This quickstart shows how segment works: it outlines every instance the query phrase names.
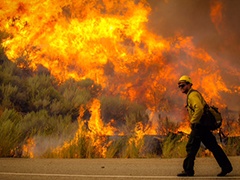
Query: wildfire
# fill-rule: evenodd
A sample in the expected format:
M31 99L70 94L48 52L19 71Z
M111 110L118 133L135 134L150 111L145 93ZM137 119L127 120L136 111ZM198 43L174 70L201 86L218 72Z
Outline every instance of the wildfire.
M220 108L226 108L228 99L222 99L222 93L239 95L239 82L228 86L218 63L218 57L212 55L205 49L197 47L192 36L185 36L178 32L171 37L165 38L152 32L148 26L149 17L152 9L146 0L91 0L87 1L49 0L16 0L12 1L4 0L0 6L0 30L10 34L9 38L5 39L2 44L9 59L23 67L19 59L24 58L34 70L40 64L47 68L53 76L58 78L61 83L70 78L78 80L89 78L100 84L110 95L120 95L124 98L144 104L154 112L158 112L170 117L174 121L180 121L179 117L175 113L183 100L179 101L176 82L181 75L187 73L194 79L194 88L200 89L207 101L213 103ZM108 144L102 144L107 136L119 133L111 124L104 125L100 117L100 104L98 100L94 100L91 105L92 118L88 121L79 120L79 129L72 141L66 143L60 148L53 150L59 152L73 144L78 143L81 136L87 136L94 143L93 147L99 147L99 152L103 158ZM223 4L219 0L211 4L210 18L217 27L221 24ZM149 134L158 134L155 121L150 128L143 132ZM236 69L227 65L233 75L240 75ZM179 130L189 132L184 124ZM89 129L84 135L82 128ZM96 140L96 135L103 138ZM142 137L140 133L135 137ZM30 152L26 146L26 152Z
M183 122L182 124L181 122L179 129L178 127L178 132L182 132L186 134L190 134L191 131L190 124L189 122Z
M142 147L144 143L143 138L145 134L146 136L146 133L144 131L144 127L142 123L140 122L136 124L134 131L134 136L130 138L128 142L130 146L131 149L132 146L138 148L136 149L141 149L141 147Z
M34 158L34 152L35 142L33 138L29 138L29 140L28 138L26 144L23 145L22 150L22 157L25 157Z
M193 43L192 37L184 37L178 34L177 37L165 39L150 32L147 27L148 17L151 11L149 4L144 0L138 2L123 0L117 2L105 0L101 2L94 0L88 2L82 1L77 3L74 1L55 1L57 0L45 1L38 0L32 1L28 1L18 0L10 3L6 1L1 5L1 25L1 29L13 35L6 40L1 44L5 47L8 58L22 65L17 59L22 56L28 61L33 68L37 68L38 63L44 65L51 73L61 81L71 78L79 80L87 77L93 79L114 94L119 94L132 100L136 100L140 97L143 97L142 101L147 102L150 108L157 108L160 99L166 94L167 86L174 86L181 72L175 70L185 66L192 71L196 65L198 61L198 69L194 70L195 73L190 74L196 82L194 86L199 87L207 82L208 88L204 89L206 96L219 102L221 99L219 92L230 92L223 81L215 59L204 50L195 47ZM180 63L170 62L165 56L170 54ZM189 58L182 59L179 54L182 50ZM219 13L213 13L218 10L212 10L212 17L216 17ZM217 4L214 9L219 9ZM217 80L217 84L213 83ZM203 80L199 79L200 76Z
M217 0L218 1L212 1L211 10L211 11L210 15L213 22L218 30L219 30L220 27L219 27L222 22L222 13L223 5L221 1Z
M107 148L111 143L112 142L108 140L107 136L114 135L116 131L116 129L109 124L105 126L100 117L100 104L99 100L95 99L92 103L90 108L91 114L91 118L88 120L84 120L79 117L79 127L77 132L72 140L68 142L64 142L64 145L55 149L53 149L53 154L58 154L58 158L63 156L62 154L65 150L69 150L72 146L76 146L81 143L84 144L84 142L82 142L83 137L84 137L88 140L91 145L91 147L95 148L96 153L98 157L106 157L106 154ZM84 109L81 106L80 111L80 117L83 113ZM76 152L76 156L74 157L81 157L81 155Z

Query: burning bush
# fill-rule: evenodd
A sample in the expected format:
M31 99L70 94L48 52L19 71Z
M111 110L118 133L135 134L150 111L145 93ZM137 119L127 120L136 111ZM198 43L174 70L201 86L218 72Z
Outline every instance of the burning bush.
M175 1L156 1L136 0L102 1L96 0L86 1L50 0L43 3L37 0L27 1L3 1L0 5L0 106L1 129L5 132L1 137L7 145L1 144L1 156L10 156L12 152L20 147L24 147L29 157L39 156L46 151L52 156L69 157L134 157L147 156L144 137L148 136L167 136L166 140L163 146L164 157L173 157L172 152L178 144L181 151L184 147L178 136L166 135L170 132L176 132L178 128L187 133L186 126L180 126L187 122L186 111L182 109L185 100L178 94L176 84L180 75L189 74L194 81L194 87L201 91L208 103L216 105L222 110L227 110L223 127L224 132L229 132L229 136L239 136L239 99L240 95L239 78L239 41L238 16L232 16L239 13L234 3L218 1L211 3L203 1L185 2ZM108 136L127 136L122 140L112 141ZM17 133L11 137L7 135L12 131ZM9 113L13 115L6 118ZM233 119L230 114L235 114Z

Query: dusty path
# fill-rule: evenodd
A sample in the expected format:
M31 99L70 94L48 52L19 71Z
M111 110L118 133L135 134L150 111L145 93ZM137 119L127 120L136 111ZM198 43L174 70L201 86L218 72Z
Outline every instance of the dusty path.
M229 157L233 165L234 169L227 177L220 178L215 175L221 170L213 158L197 158L195 168L196 173L194 178L182 178L176 177L176 174L182 170L182 158L170 159L162 159L158 158L152 159L43 159L5 158L0 159L0 180L4 179L5 180L51 180L56 179L60 180L67 179L81 180L98 179L102 180L119 179L135 179L133 180L142 179L148 179L146 180L155 179L240 179L240 156L233 157Z

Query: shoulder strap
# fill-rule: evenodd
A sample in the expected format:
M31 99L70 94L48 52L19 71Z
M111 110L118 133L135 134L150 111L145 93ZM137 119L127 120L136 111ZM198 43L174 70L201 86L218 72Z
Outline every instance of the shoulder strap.
M198 90L190 89L190 92L187 94L186 105L185 107L187 108L188 107L193 111L195 110L189 106L188 105L188 98L191 92L196 91Z

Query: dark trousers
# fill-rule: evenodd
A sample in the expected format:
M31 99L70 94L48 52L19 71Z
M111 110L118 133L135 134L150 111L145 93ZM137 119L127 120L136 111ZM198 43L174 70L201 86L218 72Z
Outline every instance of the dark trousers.
M200 147L201 142L204 144L206 148L210 150L213 154L216 160L219 165L223 170L227 170L232 168L232 166L229 160L226 155L222 149L218 144L215 137L210 130L207 129L203 127L199 124L192 124L191 128L192 130L190 134L188 142L186 146L187 155L183 163L183 167L186 173L194 174L194 161L197 153Z

